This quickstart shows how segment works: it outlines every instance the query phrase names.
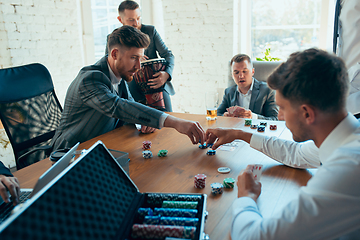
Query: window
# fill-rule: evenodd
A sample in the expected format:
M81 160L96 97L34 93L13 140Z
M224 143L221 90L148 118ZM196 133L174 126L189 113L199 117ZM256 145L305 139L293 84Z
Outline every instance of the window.
M117 11L119 4L119 0L91 0L91 5L93 24L93 31L95 50L95 59L98 60L103 57L105 53L106 39L107 35L111 33L114 29L120 26L118 19L117 21L118 11Z
M251 28L247 31L241 30L244 34L250 35L249 44L241 47L241 50L251 55L254 59L258 57L262 58L266 49L271 48L270 55L281 59L285 61L291 53L313 47L331 50L332 31L333 21L333 15L332 10L335 8L332 0L305 0L301 1L293 0L241 0L242 7L248 9L251 14L248 18L250 23L245 26L242 22L240 28ZM242 16L239 21L244 20Z

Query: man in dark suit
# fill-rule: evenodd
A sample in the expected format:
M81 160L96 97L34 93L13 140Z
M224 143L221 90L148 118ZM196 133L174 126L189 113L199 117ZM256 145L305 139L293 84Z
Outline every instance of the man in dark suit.
M170 96L175 94L174 88L171 83L173 69L174 67L174 56L170 50L169 50L156 30L154 26L149 25L145 25L141 23L141 15L140 6L134 1L128 0L124 0L119 6L118 10L119 14L118 19L123 25L133 26L149 36L150 40L150 45L145 51L144 59L153 59L158 58L157 53L166 60L166 66L165 70L154 74L154 78L150 80L148 85L152 88L157 89L164 86L163 96L164 96L165 107L165 111L172 112L172 108ZM137 102L146 103L146 99L144 94L136 84L135 81L129 82L129 88L132 95Z
M78 75L74 80L69 87L66 95L64 108L60 122L53 139L53 143L54 149L71 147L78 142L83 142L112 130L119 126L124 122L133 123L138 123L143 125L141 131L145 133L153 132L155 128L170 127L174 128L179 132L187 135L195 145L204 138L204 131L199 123L176 118L163 112L133 101L127 87L127 82L131 81L135 73L140 67L140 60L144 54L144 50L149 44L149 37L134 27L128 26L124 26L113 31L109 38L109 55L104 57L95 64L81 69Z
M275 98L274 91L268 88L266 83L256 80L253 76L255 71L252 65L250 57L244 54L237 54L231 60L231 67L232 75L235 85L226 89L222 102L218 108L217 113L218 115L231 116L256 119L277 120L278 109L275 103ZM239 111L234 115L226 110L232 106L240 106Z
M17 178L13 177L13 176L8 168L7 169L1 161L0 164L0 195L4 202L8 203L9 201L10 203L10 199L9 192L11 196L11 201L16 205L19 201L18 196L19 198L20 192L20 188L19 183Z

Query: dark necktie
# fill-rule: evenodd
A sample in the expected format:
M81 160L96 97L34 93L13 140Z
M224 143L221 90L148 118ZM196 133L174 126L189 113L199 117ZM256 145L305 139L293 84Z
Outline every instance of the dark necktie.
M120 97L126 99L128 99L128 94L127 89L125 84L125 80L121 80L120 84L118 86L118 92Z
M128 94L125 82L125 80L121 80L120 84L118 86L118 93L120 97L124 99L128 99ZM115 124L115 128L121 127L124 123L124 122L118 119Z

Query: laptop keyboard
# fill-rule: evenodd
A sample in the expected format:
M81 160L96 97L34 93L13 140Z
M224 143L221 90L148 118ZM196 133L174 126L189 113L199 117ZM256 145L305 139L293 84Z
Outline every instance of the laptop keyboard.
M11 214L11 212L14 208L12 202L8 203L2 202L0 206L0 224L8 218ZM24 202L28 199L30 194L31 194L31 191L24 191L26 192L21 192L20 195L19 199L19 203L23 203Z

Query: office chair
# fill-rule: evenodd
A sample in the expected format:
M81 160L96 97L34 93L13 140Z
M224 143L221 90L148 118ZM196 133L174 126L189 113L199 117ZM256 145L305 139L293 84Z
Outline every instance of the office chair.
M0 119L5 129L13 149L18 170L31 164L48 157L52 150L50 142L55 133L55 129L59 124L61 116L62 108L56 96L52 80L49 72L46 67L38 63L4 69L0 69Z

